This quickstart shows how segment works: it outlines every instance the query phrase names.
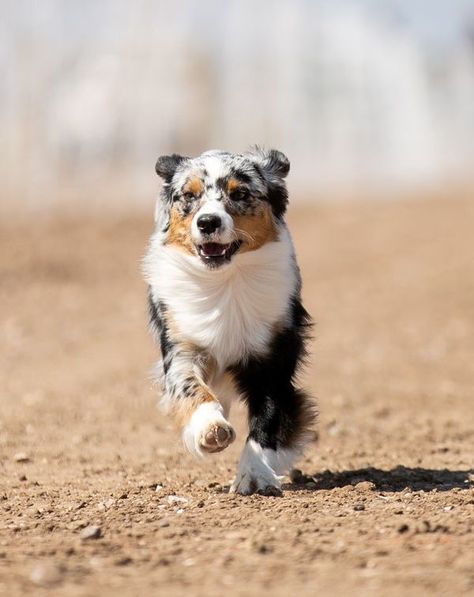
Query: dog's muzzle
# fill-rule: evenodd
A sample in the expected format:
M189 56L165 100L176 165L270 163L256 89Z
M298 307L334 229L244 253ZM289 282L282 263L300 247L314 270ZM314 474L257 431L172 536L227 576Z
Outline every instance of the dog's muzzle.
M193 225L194 232L193 237L194 242L198 255L206 266L210 268L216 268L224 264L229 262L238 251L242 243L240 240L234 240L235 236L233 232L233 222L231 216L225 212L220 203L216 205L208 205L197 215Z
M241 241L237 240L227 244L214 242L205 242L197 246L198 253L202 261L208 266L212 268L218 267L230 261L235 253L238 251L241 245Z

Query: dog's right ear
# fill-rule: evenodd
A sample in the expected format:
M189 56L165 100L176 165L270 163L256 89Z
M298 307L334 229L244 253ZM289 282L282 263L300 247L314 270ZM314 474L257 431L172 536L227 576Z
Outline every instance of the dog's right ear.
M155 169L157 174L168 184L170 183L178 167L185 161L190 158L176 154L172 154L159 157L156 163Z

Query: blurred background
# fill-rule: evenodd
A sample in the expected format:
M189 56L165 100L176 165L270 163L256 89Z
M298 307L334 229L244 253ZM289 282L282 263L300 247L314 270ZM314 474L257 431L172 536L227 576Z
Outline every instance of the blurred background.
M309 201L331 197L384 197L434 189L453 184L469 187L474 179L474 2L470 0L213 0L85 0L79 3L62 0L2 0L3 15L0 24L0 134L3 140L0 167L1 208L3 212L33 212L75 208L79 197L82 211L104 207L118 211L148 208L158 187L153 168L157 155L176 151L191 155L216 147L240 152L256 142L285 150L292 162L291 190L294 198Z
M0 595L37 597L44 585L62 597L135 595L290 595L467 596L473 589L472 530L474 427L474 0L0 0ZM298 465L311 481L303 487L288 486L286 497L235 501L226 493L246 434L244 408L232 407L238 441L216 458L199 462L184 452L178 433L156 407L159 395L149 373L160 353L147 332L147 290L139 267L152 229L154 201L160 184L153 167L159 154L178 152L194 155L213 147L241 151L256 143L283 150L291 159L289 221L302 273L304 304L317 323L303 382L319 403L318 436ZM97 525L104 539L81 541L85 525Z

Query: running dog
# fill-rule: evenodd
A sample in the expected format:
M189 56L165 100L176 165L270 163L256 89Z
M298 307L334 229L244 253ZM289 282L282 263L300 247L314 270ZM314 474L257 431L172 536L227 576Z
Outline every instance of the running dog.
M290 167L287 157L280 151L257 149L239 155L214 149L194 158L173 155L159 157L155 170L164 182L155 210L156 229L151 239L144 263L145 278L149 285L149 305L152 330L161 348L160 377L163 393L162 404L180 428L185 446L195 455L220 452L234 441L235 433L228 419L231 402L238 397L247 404L249 432L230 491L245 495L255 493L277 495L281 493L281 477L289 472L309 436L315 413L312 399L296 385L295 377L304 357L310 324L309 316L301 303L301 279L290 234L284 219L288 201L285 179Z

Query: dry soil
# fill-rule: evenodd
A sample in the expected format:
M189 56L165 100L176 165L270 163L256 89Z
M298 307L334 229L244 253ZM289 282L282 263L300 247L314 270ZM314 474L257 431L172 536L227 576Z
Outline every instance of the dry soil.
M152 218L31 220L27 223L2 222L0 232L0 594L8 596L219 595L459 595L474 594L474 334L474 201L452 197L389 203L323 204L291 211L290 220L303 273L305 302L316 323L311 361L304 380L319 401L318 435L298 465L302 472L292 484L288 479L283 497L228 495L228 488L245 435L245 419L238 407L233 413L239 440L222 454L198 462L185 453L174 430L156 408L157 396L148 375L157 351L147 333L146 292L139 268Z

